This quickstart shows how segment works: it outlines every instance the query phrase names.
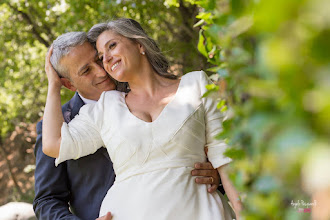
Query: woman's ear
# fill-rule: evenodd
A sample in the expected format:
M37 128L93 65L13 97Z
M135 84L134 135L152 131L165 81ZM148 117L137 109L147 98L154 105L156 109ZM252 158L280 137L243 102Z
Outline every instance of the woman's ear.
M64 86L70 90L72 91L76 91L77 90L75 86L73 85L69 79L65 78L60 78L61 81L63 86Z
M139 51L141 54L145 53L145 49L142 44L138 43Z

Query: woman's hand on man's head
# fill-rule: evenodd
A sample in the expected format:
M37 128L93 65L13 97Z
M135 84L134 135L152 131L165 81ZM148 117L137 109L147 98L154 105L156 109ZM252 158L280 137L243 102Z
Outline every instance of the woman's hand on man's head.
M49 86L53 86L57 88L61 88L62 84L61 80L58 74L54 68L53 67L50 61L50 58L52 54L53 50L53 46L52 45L47 53L45 61L45 69L48 80Z

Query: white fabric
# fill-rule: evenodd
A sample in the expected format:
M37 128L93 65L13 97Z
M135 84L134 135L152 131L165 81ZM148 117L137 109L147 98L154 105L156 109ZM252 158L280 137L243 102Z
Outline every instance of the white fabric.
M75 159L93 153L101 146L105 146L111 158L116 175L115 183L108 192L101 206L100 216L104 215L107 211L111 211L114 220L138 219L149 220L160 220L225 219L223 207L220 197L217 193L211 194L207 192L207 186L196 184L190 173L193 168L195 162L206 161L204 146L208 146L208 158L214 167L219 167L232 161L223 154L227 147L224 142L213 138L222 129L221 124L223 118L216 106L216 101L211 98L201 98L206 91L205 85L210 84L206 75L203 71L195 71L182 76L177 92L172 100L163 110L156 120L152 122L146 122L133 115L129 110L125 101L125 94L117 91L109 91L102 94L97 104L82 107L78 116L68 124L64 123L62 127L62 140L59 158L56 159L56 164L69 159Z
M85 104L94 104L98 101L94 100L88 99L84 97L78 93L79 97L82 99Z

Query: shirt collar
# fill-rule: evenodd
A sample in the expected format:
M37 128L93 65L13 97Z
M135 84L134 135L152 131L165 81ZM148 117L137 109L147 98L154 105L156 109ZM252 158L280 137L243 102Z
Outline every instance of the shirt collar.
M97 102L96 100L93 100L85 98L81 95L78 93L78 94L85 104L93 104Z

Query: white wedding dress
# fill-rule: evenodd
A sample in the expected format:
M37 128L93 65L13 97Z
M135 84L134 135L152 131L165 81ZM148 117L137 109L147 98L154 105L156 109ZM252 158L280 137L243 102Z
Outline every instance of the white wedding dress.
M59 158L55 159L57 164L69 159L76 159L95 152L101 146L105 146L111 158L116 175L116 180L103 200L99 216L105 215L107 211L111 211L114 220L213 220L228 219L219 195L215 193L207 193L207 185L196 184L191 173L195 162L206 161L204 146L208 147L208 158L215 168L230 163L231 159L222 155L227 147L223 141L212 138L221 131L221 123L223 118L216 106L216 101L211 98L201 98L206 91L205 85L210 83L205 73L201 71L197 71L186 74L182 77L177 91L172 101L168 103L156 120L152 122L146 122L133 115L129 110L125 101L125 93L114 91L104 92L97 103L83 106L79 114L69 124L63 123L62 130L62 140Z

